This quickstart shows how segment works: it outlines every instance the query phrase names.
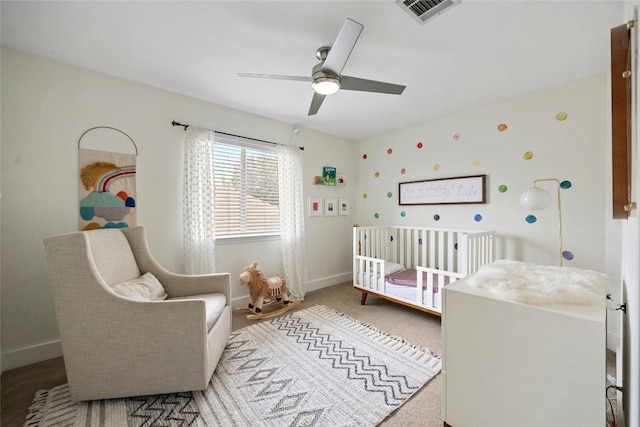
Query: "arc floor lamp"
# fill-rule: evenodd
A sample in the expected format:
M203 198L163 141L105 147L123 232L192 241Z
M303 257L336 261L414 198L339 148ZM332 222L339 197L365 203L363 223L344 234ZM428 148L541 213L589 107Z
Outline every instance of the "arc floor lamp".
M559 252L560 266L563 266L563 242L562 219L562 214L560 190L561 188L559 179L553 178L545 178L543 179L538 179L533 181L533 186L522 193L520 197L520 203L523 208L527 210L544 210L551 204L551 195L544 189L537 186L539 182L556 182L557 194L558 220L559 224Z

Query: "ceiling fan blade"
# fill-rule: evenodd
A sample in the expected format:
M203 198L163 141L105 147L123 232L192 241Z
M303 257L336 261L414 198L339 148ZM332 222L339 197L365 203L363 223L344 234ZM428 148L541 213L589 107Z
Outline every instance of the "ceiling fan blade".
M342 76L340 79L340 83L341 89L348 90L372 92L391 94L395 94L397 95L402 94L406 86L371 80L370 80L347 76Z
M311 104L309 109L308 116L315 115L318 111L326 96L327 95L322 95L315 92L314 93Z
M297 76L279 75L263 74L247 73L237 73L238 77L262 78L270 79L289 80L311 82L314 80L310 77Z
M322 71L327 71L339 77L356 43L363 28L363 25L357 22L347 18L328 54L322 67Z

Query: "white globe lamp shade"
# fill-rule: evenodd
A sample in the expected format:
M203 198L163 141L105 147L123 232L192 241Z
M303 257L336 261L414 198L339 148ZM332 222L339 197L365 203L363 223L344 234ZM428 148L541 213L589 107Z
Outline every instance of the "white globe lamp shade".
M527 210L541 210L546 208L550 205L551 201L551 197L549 193L545 190L537 187L533 187L528 189L523 192L520 198L520 203L523 208Z

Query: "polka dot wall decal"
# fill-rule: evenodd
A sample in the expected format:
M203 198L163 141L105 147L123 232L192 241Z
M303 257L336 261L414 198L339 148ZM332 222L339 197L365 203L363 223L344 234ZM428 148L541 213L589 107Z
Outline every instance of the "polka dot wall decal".
M440 220L440 216L437 214L436 213L433 217L433 218L435 221L439 221Z
M560 187L563 189L567 189L571 188L572 184L570 181L566 180L560 183Z
M366 160L367 158L367 154L363 154L362 158Z
M502 123L497 126L498 131L503 132L507 129L507 125L503 123Z
M400 173L404 175L405 173L406 175L406 170L407 169L403 168L400 170Z
M526 160L531 160L533 157L533 153L529 151L528 151L523 154L523 159Z
M393 151L390 147L387 151L387 154L392 154Z
M453 140L455 141L459 141L461 139L461 135L458 133L457 133L453 135Z
M419 149L423 148L423 144L422 142L418 142L417 144L417 148Z
M434 171L438 171L440 168L440 166L437 162L435 165L434 163L433 169Z
M481 220L483 219L482 215L478 214L477 213L474 217L474 220L477 222L483 221Z
M537 220L536 216L534 215L528 215L525 219L526 222L530 224L532 224L536 222Z
M378 219L379 218L379 214L377 213L375 213L374 216L374 218Z
M556 114L555 118L559 121L563 121L567 119L568 115L566 112L560 112Z
M562 257L567 260L573 260L574 258L574 254L572 252L568 251L563 251L562 253Z
M500 193L504 193L506 192L508 188L507 185L503 185L505 184L498 186L498 190Z
M401 217L406 217L406 212L404 211L403 210L400 214Z
M363 193L363 196L362 196L365 200L368 196L367 193Z
M374 175L377 179L380 175L380 174L377 170L374 174Z
M472 162L472 164L475 166L477 166L481 164L481 160L476 158L476 160L475 158Z
M388 198L391 198L393 196L392 192L388 192L387 195Z

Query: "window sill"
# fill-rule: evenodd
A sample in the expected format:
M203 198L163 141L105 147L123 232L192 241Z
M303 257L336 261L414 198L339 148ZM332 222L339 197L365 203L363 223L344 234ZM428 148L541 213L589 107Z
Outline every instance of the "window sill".
M222 245L243 243L254 242L269 241L280 240L280 234L255 234L253 235L233 235L217 237L215 241L216 245Z

